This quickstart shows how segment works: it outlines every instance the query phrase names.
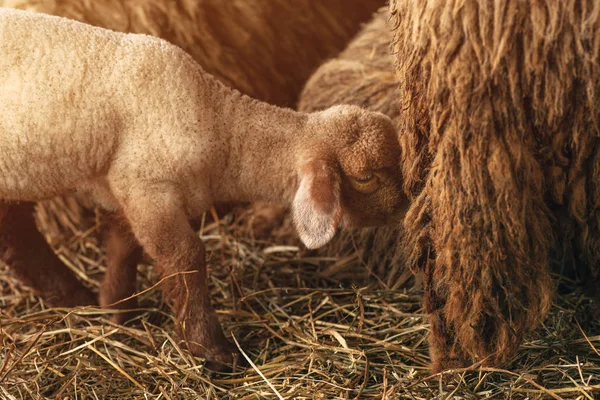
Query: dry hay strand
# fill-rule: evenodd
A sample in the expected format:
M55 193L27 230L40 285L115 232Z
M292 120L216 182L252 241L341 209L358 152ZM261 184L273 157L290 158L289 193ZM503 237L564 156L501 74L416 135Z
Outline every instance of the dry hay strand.
M600 390L600 325L589 300L578 291L560 297L543 326L529 336L506 370L475 367L443 375L430 375L427 342L429 327L420 308L422 294L414 290L398 291L360 278L353 281L322 273L340 260L334 257L300 257L296 247L256 241L236 231L231 214L205 225L200 232L207 245L212 299L226 331L230 332L256 366L222 374L206 369L201 359L194 358L176 345L171 336L173 321L167 305L162 302L154 269L145 265L139 267L140 316L129 326L115 326L98 308L50 309L12 278L10 273L0 275L0 398L15 399L59 398L68 399L246 399L265 398L326 399L541 398L592 399ZM104 255L98 247L96 232L76 232L79 241L59 244L57 250L66 263L87 280L88 285L97 290L104 267Z

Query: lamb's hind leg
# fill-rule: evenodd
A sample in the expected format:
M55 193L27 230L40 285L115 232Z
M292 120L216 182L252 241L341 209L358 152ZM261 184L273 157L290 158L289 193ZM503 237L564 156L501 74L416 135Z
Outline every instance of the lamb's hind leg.
M148 185L141 189L129 189L122 203L125 215L130 222L133 232L145 250L162 268L163 275L169 277L166 281L164 290L173 303L176 319L176 328L179 335L185 342L192 354L205 357L207 360L230 364L233 360L234 348L225 337L215 312L210 303L206 270L204 245L196 233L192 230L177 192L169 187L155 187L150 191Z
M58 307L69 307L91 305L96 304L96 296L84 286L60 260L53 251L37 228L33 215L34 204L27 202L16 204L0 203L0 257L14 272L18 279L29 286L49 304Z
M120 216L113 214L108 216L104 228L104 243L106 251L106 272L100 290L100 306L120 310L137 308L138 303L136 297L123 301L122 300L128 298L136 292L137 267L142 257L142 250L126 221ZM113 320L121 325L135 316L135 311L115 313Z

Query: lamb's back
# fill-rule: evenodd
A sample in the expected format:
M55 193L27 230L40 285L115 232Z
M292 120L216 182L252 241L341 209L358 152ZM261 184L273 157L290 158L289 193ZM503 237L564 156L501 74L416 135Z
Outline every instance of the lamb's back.
M173 91L190 85L164 75L174 75L161 63L174 64L166 60L175 48L159 39L144 35L130 35L114 32L58 17L0 8L0 198L31 199L48 198L75 189L80 183L106 173L111 159L122 140L135 140L142 144L146 138L139 136L141 130L152 136L151 127L156 130L168 112L160 112L170 106L176 96ZM169 67L178 69L176 64Z

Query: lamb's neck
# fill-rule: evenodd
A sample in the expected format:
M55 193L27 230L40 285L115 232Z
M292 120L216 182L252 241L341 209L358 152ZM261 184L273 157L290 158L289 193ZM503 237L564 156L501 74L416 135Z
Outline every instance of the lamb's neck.
M298 154L308 141L310 133L307 124L308 115L288 109L279 108L250 98L237 92L230 92L224 97L221 111L225 122L222 126L223 131L219 133L228 139L228 158L223 171L213 171L213 192L217 201L230 202L240 202L267 201L287 204L291 203L298 186L297 165Z

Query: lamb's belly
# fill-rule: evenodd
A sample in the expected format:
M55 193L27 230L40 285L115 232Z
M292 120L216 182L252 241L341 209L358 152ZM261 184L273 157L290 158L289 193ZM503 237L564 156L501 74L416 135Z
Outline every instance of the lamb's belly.
M104 132L105 126L92 127L88 122L77 124L65 116L56 121L42 119L35 124L20 123L19 115L15 112L8 117L0 119L0 198L7 200L37 201L71 193L78 190L81 185L107 168L112 143L101 135L94 134L96 128L100 132Z
M85 91L72 80L67 80L63 83L57 78L44 80L34 74L30 80L22 79L19 74L8 75L4 81L0 70L0 197L12 200L40 200L77 191L80 185L90 178L106 171L113 149L120 117L108 103L98 100L99 95L91 90Z
M54 163L46 163L40 160L30 159L8 155L0 149L0 198L4 200L15 201L38 201L48 199L60 195L66 195L75 191L77 184L81 177L80 172L76 170L77 166L71 166L71 168L58 166Z

